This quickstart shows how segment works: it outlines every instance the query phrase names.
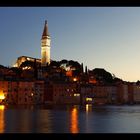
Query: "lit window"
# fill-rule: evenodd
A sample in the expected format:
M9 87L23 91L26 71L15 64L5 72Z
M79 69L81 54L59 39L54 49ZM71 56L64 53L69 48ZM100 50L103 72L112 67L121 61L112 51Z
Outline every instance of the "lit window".
M79 98L80 94L79 93L75 93L74 96L78 96Z
M31 69L31 67L30 66L27 66L22 68L24 70Z
M77 78L73 78L73 81L76 82L77 80Z
M86 101L92 101L92 98L88 98L87 96Z

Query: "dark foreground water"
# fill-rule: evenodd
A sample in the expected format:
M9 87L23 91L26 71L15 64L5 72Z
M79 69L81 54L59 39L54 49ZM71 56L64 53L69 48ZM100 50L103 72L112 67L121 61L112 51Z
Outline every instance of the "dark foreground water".
M31 106L27 107L19 106L21 107L5 107L1 105L0 106L0 133L140 133L140 106L90 106L92 105L80 106L75 105L73 106L62 106L52 107L42 106L44 107L39 106L35 107Z

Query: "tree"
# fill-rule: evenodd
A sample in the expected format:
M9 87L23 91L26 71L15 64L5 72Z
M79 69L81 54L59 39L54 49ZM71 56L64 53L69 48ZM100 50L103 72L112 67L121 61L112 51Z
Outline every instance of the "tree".
M63 64L67 64L68 62L68 60L64 59L59 62L61 64L59 65Z
M83 73L84 72L83 63L81 63L81 73Z
M85 73L87 76L88 73L87 66L85 66Z
M51 61L50 65L48 66L53 67L59 68L58 67L60 66L59 62L55 61Z
M107 82L108 83L112 83L113 82L113 78L111 74L112 73L110 73L105 70L101 68L95 68L94 70L93 68L93 73L97 80L98 79L100 81Z
M136 85L140 85L140 81L138 80L137 79Z

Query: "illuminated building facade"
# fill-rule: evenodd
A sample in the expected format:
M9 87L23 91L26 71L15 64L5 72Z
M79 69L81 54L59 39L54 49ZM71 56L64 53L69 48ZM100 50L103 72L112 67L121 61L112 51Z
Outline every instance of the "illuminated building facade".
M18 104L42 104L44 99L43 100L44 94L44 81L20 81L18 87L19 88L18 93Z
M19 58L17 59L15 64L12 66L16 67L20 67L20 66L23 62L28 61L34 62L36 59L36 62L41 63L41 59L34 58L26 56L19 56L21 57L17 57Z
M50 43L51 41L50 36L48 32L48 30L47 21L45 21L44 29L43 32L41 40L41 65L43 66L47 66L45 65L50 64Z
M34 80L36 81L19 80L21 81L13 80L2 80L4 81L0 81L0 103L9 104L42 104L44 100L44 81Z
M107 87L105 86L94 86L90 84L89 85L85 85L81 86L81 98L82 98L81 100L82 104L100 104L98 105L103 104L107 104L108 102L108 96Z
M44 99L47 104L48 101L48 103L50 102L56 104L80 104L80 92L78 91L76 83L65 82L59 81L55 82L57 81L54 81L49 84L46 84L45 87L46 87L45 92L47 94L44 94Z

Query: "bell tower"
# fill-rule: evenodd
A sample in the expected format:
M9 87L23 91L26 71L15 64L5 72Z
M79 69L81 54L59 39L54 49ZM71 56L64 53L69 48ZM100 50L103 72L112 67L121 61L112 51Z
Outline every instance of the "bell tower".
M50 34L49 36L47 21L45 21L44 29L43 32L41 40L41 66L45 66L50 64L50 41L51 43Z

